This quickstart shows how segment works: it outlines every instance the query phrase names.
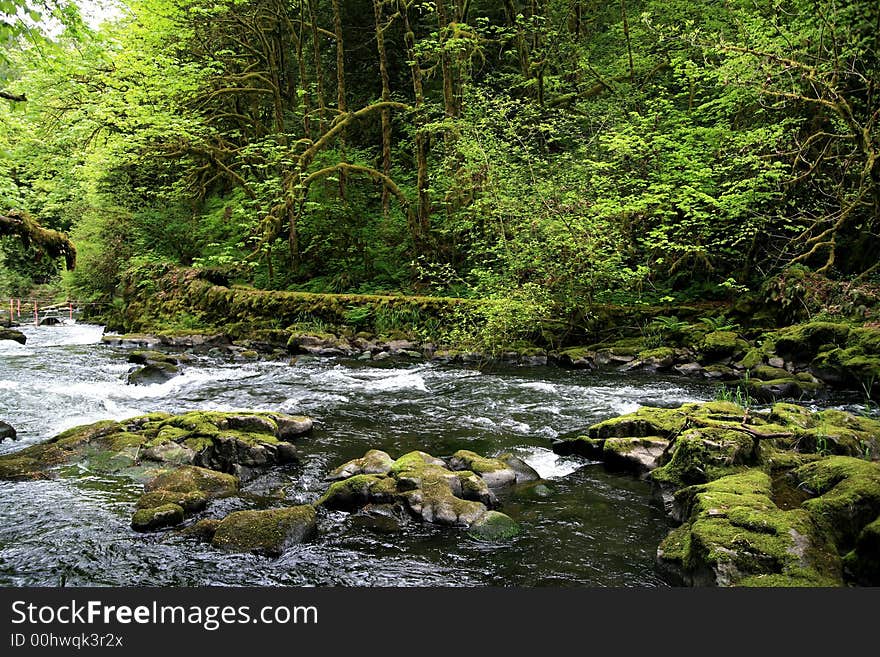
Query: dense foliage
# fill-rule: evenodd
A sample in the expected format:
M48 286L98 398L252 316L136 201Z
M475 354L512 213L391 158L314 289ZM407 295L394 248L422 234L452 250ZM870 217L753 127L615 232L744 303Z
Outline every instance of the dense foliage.
M439 0L130 0L113 20L91 31L68 17L65 29L37 42L14 15L22 0L0 0L4 31L0 151L0 214L26 210L44 226L72 233L80 266L65 279L78 298L110 300L124 269L155 259L226 270L241 281L264 287L326 291L413 291L510 299L524 317L553 305L572 310L591 300L620 301L731 297L796 264L839 278L876 275L880 210L880 5L874 0L662 0ZM51 278L59 268L4 237L0 286L12 292Z

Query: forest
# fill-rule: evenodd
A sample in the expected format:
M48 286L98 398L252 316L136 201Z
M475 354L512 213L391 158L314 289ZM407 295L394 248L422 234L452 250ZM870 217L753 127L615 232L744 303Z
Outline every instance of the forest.
M578 0L131 0L98 26L85 24L74 3L3 0L0 28L0 215L4 216L0 294L22 296L38 284L82 302L114 303L124 272L159 262L224 272L236 281L259 288L319 292L420 294L508 300L522 307L564 313L593 302L626 304L730 299L764 294L791 271L852 285L878 282L880 195L880 7L871 0L698 0L594 2ZM76 250L76 268L66 272L58 250L15 236L8 223L15 215L68 235Z
M880 571L880 2L864 0L107 0L0 0L0 558L0 585L493 586L878 586Z

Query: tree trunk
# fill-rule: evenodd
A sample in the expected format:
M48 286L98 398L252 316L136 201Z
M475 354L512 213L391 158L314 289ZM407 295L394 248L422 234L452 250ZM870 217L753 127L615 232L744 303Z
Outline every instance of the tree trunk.
M383 15L382 0L373 0L377 45L383 102L390 102L390 84L387 66L387 56L384 37ZM389 108L385 107L381 111L382 151L382 172L386 177L390 177L391 163L391 151L392 131ZM387 218L390 208L390 194L387 186L383 185L382 190L382 199L383 215Z
M427 233L431 208L429 192L427 153L427 136L424 129L424 112L423 75L415 50L415 36L408 18L406 0L399 0L399 8L404 21L405 39L407 54L410 64L415 99L416 129L415 146L416 152L418 196L419 201L417 214L419 234L416 239L423 238Z

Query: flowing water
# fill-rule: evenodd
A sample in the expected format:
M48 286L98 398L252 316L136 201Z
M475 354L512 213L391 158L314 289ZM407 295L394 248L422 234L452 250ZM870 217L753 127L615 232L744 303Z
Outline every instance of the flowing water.
M396 457L416 448L441 456L464 448L488 455L511 450L532 465L544 479L541 486L524 486L501 495L503 510L518 521L524 531L509 544L478 542L459 530L412 523L399 532L383 533L360 525L344 512L320 513L318 540L289 549L279 558L225 554L172 531L143 535L129 529L130 516L142 486L126 479L84 471L76 476L28 482L0 482L0 585L81 585L554 586L664 586L653 565L656 546L670 529L645 482L604 471L600 465L578 457L557 457L549 448L554 437L645 405L674 405L713 397L712 386L682 378L601 375L544 367L484 371L420 362L371 363L301 356L296 363L265 361L242 363L196 355L183 374L163 384L129 387L122 379L130 367L126 349L100 344L101 326L26 327L27 345L0 341L0 417L17 427L20 440L0 443L1 454L47 439L66 428L107 418L122 419L153 411L222 410L270 410L311 415L317 422L313 432L297 440L300 463L276 468L246 485L248 496L214 502L206 514L219 517L234 509L313 502L326 487L321 478L334 467L375 447Z

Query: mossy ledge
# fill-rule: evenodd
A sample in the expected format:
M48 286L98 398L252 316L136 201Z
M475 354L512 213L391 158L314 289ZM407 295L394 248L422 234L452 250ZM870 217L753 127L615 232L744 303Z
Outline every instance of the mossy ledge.
M690 585L749 586L838 586L846 582L861 584L877 581L877 559L871 548L876 539L874 523L880 514L880 421L833 409L817 412L795 405L779 402L761 413L729 402L690 403L673 409L644 407L635 412L592 425L585 434L558 441L554 446L556 453L582 455L604 462L610 469L624 468L652 481L654 489L671 518L682 524L671 532L658 548L657 565L669 578Z

